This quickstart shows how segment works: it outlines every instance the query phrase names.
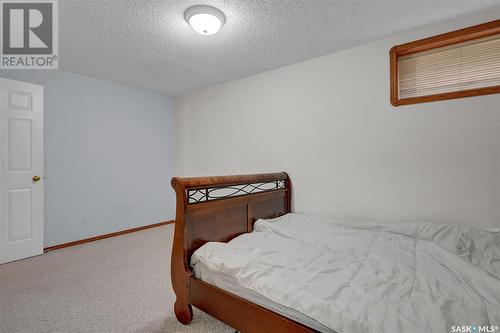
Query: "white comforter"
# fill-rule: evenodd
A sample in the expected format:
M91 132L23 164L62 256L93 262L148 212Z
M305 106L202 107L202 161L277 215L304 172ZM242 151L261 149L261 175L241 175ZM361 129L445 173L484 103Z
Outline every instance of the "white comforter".
M207 243L192 255L191 265L202 262L212 270L235 277L240 285L256 292L280 304L297 310L338 332L419 332L452 332L458 328L452 326L500 326L500 234L463 227L457 227L435 224L415 224L334 222L321 218L289 213L281 218L256 221L254 232L242 235L227 243Z

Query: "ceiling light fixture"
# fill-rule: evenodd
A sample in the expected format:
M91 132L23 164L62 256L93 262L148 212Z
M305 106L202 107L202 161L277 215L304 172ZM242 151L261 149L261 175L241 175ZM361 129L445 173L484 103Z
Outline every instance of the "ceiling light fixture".
M187 9L184 14L186 20L197 33L204 35L212 35L217 33L224 24L226 20L225 15L221 11L216 8L210 6L202 5L197 5Z

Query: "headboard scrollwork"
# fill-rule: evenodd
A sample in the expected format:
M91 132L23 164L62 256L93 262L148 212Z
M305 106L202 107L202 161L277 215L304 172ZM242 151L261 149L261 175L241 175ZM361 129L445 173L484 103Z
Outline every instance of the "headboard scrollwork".
M187 196L188 204L194 204L206 201L229 198L239 196L268 191L271 191L285 188L285 180L274 180L274 181L254 183L249 183L237 185L231 185L201 188L187 189Z

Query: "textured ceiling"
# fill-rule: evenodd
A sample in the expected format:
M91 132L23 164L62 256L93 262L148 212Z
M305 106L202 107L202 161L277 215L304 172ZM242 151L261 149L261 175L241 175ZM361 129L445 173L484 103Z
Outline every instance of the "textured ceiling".
M58 2L60 7L60 65L62 69L119 82L172 95L177 95L219 83L294 63L379 39L391 34L486 8L500 3L500 0L405 0L395 1L373 0L369 1L347 0L175 0L63 0ZM206 4L214 6L223 11L227 17L226 25L214 36L197 35L183 19L184 10L194 4Z

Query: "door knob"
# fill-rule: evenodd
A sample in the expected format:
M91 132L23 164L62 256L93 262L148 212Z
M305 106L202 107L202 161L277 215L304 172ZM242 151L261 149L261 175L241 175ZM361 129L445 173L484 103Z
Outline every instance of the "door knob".
M34 181L32 182L37 182L41 180L40 176L33 176L32 180Z

